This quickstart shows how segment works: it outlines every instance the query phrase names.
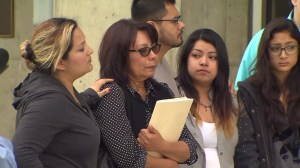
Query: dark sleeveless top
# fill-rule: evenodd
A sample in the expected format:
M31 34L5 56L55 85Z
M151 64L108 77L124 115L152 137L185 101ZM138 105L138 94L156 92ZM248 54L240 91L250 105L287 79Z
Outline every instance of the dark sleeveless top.
M156 101L159 100L173 98L173 97L170 93L165 87L160 84L155 84L154 89L155 87L153 94L148 94L148 101L150 102L147 103L137 97L133 96L130 92L126 87L122 87L124 92L126 102L125 104L127 116L130 121L131 126L135 137L137 138L139 133L141 129L146 128L147 128L150 118L147 117L147 108L149 108L152 115L155 105Z

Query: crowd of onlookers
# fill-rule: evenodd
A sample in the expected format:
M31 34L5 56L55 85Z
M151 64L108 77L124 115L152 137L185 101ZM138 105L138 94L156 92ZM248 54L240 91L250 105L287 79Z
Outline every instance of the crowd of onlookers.
M300 0L290 0L293 10L288 18L273 19L266 27L255 35L247 47L240 65L235 85L229 79L229 57L225 43L218 33L208 28L197 29L183 42L182 35L185 25L180 19L181 15L175 7L175 0L133 0L131 8L131 19L122 19L112 24L106 31L100 42L98 54L100 70L98 80L82 93L78 93L73 85L74 81L93 70L91 55L95 52L89 46L84 34L75 20L66 18L52 18L36 26L30 39L20 43L20 55L24 64L31 71L27 76L14 90L13 106L16 110L16 130L12 141L0 138L0 168L58 168L101 168L126 167L131 168L154 167L175 168L179 167L204 168L300 168L300 63L299 56L300 32ZM149 124L156 101L184 96L194 99L185 124L178 141L172 142L165 140L156 128ZM164 55L171 49L179 46L177 76L172 76L172 71ZM158 152L162 157L154 156L147 152Z

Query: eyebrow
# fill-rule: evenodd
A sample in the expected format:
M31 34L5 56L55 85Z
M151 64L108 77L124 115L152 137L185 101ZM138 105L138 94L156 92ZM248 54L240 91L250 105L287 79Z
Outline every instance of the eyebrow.
M290 44L296 44L297 46L297 42L290 41L283 44L283 45ZM270 45L282 45L281 43L275 43L271 44L270 42Z
M141 44L136 45L139 49L147 47L152 47L154 45L152 44L149 45L148 43L143 43ZM134 47L134 46L133 45L133 47Z
M85 40L81 42L78 46L84 45L86 42Z
M194 48L191 50L195 50L199 52L203 52L203 51L199 49ZM212 52L207 52L210 53L218 53L215 51L210 51Z

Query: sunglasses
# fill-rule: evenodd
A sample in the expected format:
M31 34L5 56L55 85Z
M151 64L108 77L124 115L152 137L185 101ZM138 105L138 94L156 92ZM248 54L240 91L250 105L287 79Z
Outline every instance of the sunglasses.
M156 54L160 51L161 45L159 44L155 44L151 47L144 47L140 49L136 50L130 50L128 51L135 52L139 52L141 56L145 57L149 55L151 51L151 50Z

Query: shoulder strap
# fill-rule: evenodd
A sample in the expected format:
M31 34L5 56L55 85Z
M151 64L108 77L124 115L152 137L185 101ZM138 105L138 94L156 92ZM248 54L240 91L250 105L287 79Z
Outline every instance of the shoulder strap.
M125 88L127 87L122 87L124 93L125 99L125 104L126 114L130 122L130 124L134 135L137 139L137 137L139 133L142 128L146 128L147 125L146 120L146 108L147 108L144 102L132 96L128 89Z
M122 86L123 94L124 92L125 104L126 114L129 119L130 119L129 111L132 111L133 107L132 103L131 102L131 98L125 86Z
M155 100L169 99L172 98L172 97L167 88L166 89L163 85L159 84L157 86L157 92L155 93L155 97L156 99Z
M147 111L147 105L142 101L132 96L128 89L127 90L126 86L122 86L122 89L124 93L126 114L130 122L132 129L133 132L136 138L138 134L142 128L146 128L148 124L147 119L147 114L146 109ZM157 84L154 100L155 102L151 102L150 104L155 103L158 100L171 98L171 96L168 90L163 86L159 84L158 86Z

